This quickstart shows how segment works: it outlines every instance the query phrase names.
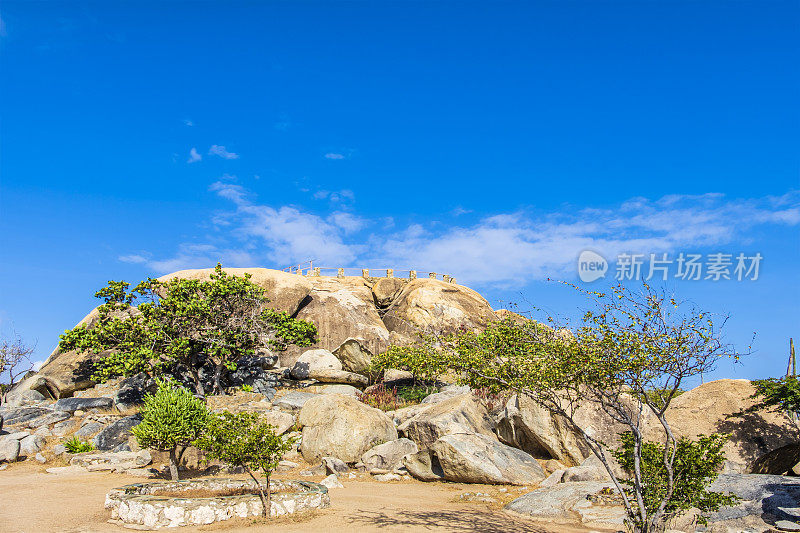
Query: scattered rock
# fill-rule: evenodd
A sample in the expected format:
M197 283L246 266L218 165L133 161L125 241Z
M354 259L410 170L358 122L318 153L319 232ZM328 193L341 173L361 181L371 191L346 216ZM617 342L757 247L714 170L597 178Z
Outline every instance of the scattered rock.
M9 393L4 404L7 407L18 407L36 404L48 399L46 396L37 390L27 389L28 390L23 390L15 394Z
M92 440L92 444L99 450L110 450L121 444L127 442L131 428L139 424L142 420L141 416L138 414L125 417L107 426L98 434Z
M51 413L53 410L41 407L18 407L20 408L4 409L0 410L0 414L3 417L5 425L18 425Z
M66 446L62 444L58 444L54 446L52 452L53 450L54 455L59 456L67 452L66 447Z
M121 383L119 388L113 398L113 403L119 410L124 411L142 403L145 396L149 393L154 393L157 389L157 384L155 380L146 373L142 372L141 373L125 378Z
M53 435L58 437L62 437L70 432L78 425L78 421L72 418L70 419L64 420L55 424L52 430Z
M42 449L46 443L46 439L39 435L30 435L19 441L20 446L19 451L19 456L32 457Z
M320 396L312 393L297 391L293 391L286 394L278 399L273 401L273 406L292 413L299 412L305 403L309 400Z
M800 443L793 443L774 450L761 457L753 463L749 470L749 473L758 474L784 475L787 474L800 476Z
M405 438L395 440L378 445L372 448L361 456L361 463L368 468L380 468L390 470L402 464L402 459L405 455L418 453L418 449L417 445L409 439Z
M540 488L551 487L556 484L561 483L566 469L560 469L554 471L545 479L539 484Z
M20 454L20 441L16 439L4 438L0 440L0 462L4 461L7 462L15 462L18 458Z
M94 435L102 430L105 426L104 424L97 422L89 422L76 431L73 435L81 439L85 439Z
M742 500L735 506L721 508L718 512L709 515L709 519L712 524L712 531L720 530L737 531L753 530L758 531L768 531L780 521L800 524L800 479L784 476L749 474L721 474L710 487L712 491L735 494Z
M607 483L588 481L584 482L561 483L551 487L537 489L510 502L504 509L539 519L562 521L571 519L580 510L591 506L590 496L611 485ZM606 526L617 526L616 529L621 529L622 521L624 517L624 510L619 506L618 512Z
M343 488L342 484L339 480L336 474L331 474L319 482L321 484L329 489L338 488Z
M347 473L349 469L345 463L341 460L337 458L333 457L323 457L321 461L325 468L328 474L342 474Z
M397 431L391 420L381 411L366 405L349 396L331 394L318 396L307 401L300 412L297 421L302 430L302 443L299 449L306 461L315 462L326 456L335 457L349 463L358 461L366 451L378 444L397 439Z
M383 380L385 382L391 382L413 380L413 374L408 371L393 369L388 369L384 371Z
M499 501L492 497L488 493L480 492L466 492L459 495L459 500L473 502L495 503Z
M372 477L377 481L384 482L396 481L400 481L403 479L400 475L393 473L387 473L383 474L379 474Z
M81 466L75 465L71 465L69 466L59 467L55 467L47 468L45 472L52 474L64 474L68 475L73 474L81 474L89 472L87 469Z
M42 464L46 463L48 461L42 453L37 453L35 456L36 461L37 461Z
M488 412L485 407L470 394L463 394L435 404L431 407L420 412L399 426L398 430L401 434L417 443L420 448L430 448L436 440L446 435L456 433L477 433L495 438Z
M402 461L403 465L413 477L422 481L438 481L444 479L443 471L437 456L433 454L428 449L424 449L414 454L409 454L403 457Z
M57 400L53 406L54 410L72 413L78 410L86 411L86 410L95 408L102 409L107 409L112 407L114 402L112 398L108 397L87 398L85 397L73 397L69 398L64 398Z

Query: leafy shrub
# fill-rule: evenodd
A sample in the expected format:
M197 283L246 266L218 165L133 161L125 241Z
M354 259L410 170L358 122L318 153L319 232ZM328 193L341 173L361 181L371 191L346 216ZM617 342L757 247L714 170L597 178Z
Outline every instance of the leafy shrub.
M421 341L417 345L403 346L391 345L386 352L374 355L371 361L371 370L376 373L389 369L395 369L411 372L415 382L433 383L446 369L443 354L437 347L433 338L420 334Z
M241 386L241 391L250 393L254 391L253 387L254 386L245 384Z
M674 455L672 466L673 485L671 494L667 494L669 472L665 465L665 454L664 445L658 442L648 441L642 443L640 465L642 490L641 494L647 514L652 516L664 501L664 519L668 520L694 507L703 512L716 512L721 506L734 505L739 499L734 495L707 491L708 486L716 479L724 461L723 447L728 435L714 434L709 436L700 435L696 441L685 437L678 439L675 446L671 451ZM631 432L620 434L622 445L611 453L627 473L634 473L634 438ZM628 488L629 494L633 496L632 488L634 484L632 480L621 480ZM700 524L707 524L707 519L701 515L697 519ZM643 529L643 524L635 521L635 528Z
M800 378L793 376L787 376L780 379L773 378L753 381L752 383L756 389L756 393L752 397L760 397L764 400L754 407L758 408L777 407L784 411L788 417L800 429Z
M401 399L408 405L420 403L424 398L430 394L430 389L428 386L414 385L402 385L397 388L397 396Z
M269 486L270 476L285 453L291 449L296 438L286 438L275 434L273 426L261 420L257 413L249 412L232 413L225 412L210 416L204 433L193 444L206 452L206 460L217 459L231 466L243 467L257 485L263 506L264 516L268 516L271 503ZM256 478L253 471L260 471L266 479L266 495L263 486Z
M170 452L170 471L173 481L178 479L178 464L183 451L196 439L200 436L205 427L209 414L204 402L196 398L188 391L167 380L159 380L157 393L146 395L140 413L143 419L141 423L132 428L131 432L135 437L142 448L149 448Z
M387 388L384 383L380 383L363 392L356 392L356 398L361 402L384 411L392 411L405 406L405 402L398 397L397 387Z
M74 436L62 442L68 452L74 454L88 452L94 450L94 446L89 442L81 441L78 437Z

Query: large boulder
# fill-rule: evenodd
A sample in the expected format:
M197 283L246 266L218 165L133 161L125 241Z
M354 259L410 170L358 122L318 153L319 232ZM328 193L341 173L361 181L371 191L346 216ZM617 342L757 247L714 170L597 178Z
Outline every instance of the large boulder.
M377 445L362 455L361 462L369 468L373 468L391 470L400 465L404 456L410 454L414 454L418 452L418 446L412 441L405 438L395 440Z
M15 462L18 458L20 454L20 443L19 439L6 437L4 438L0 438L0 462Z
M268 306L274 309L284 311L292 315L297 312L311 291L311 285L306 277L281 271L263 268L223 268L227 274L242 277L246 274L252 275L250 279L254 284L266 289L266 295L269 300ZM210 274L214 272L214 268L183 270L160 277L159 281L166 281L176 278L206 280L210 280Z
M306 401L297 418L297 423L302 429L302 443L299 450L307 462L316 462L326 456L335 457L349 463L357 462L363 454L378 444L398 439L397 431L391 419L382 412L363 403L350 396L334 394L326 394Z
M749 473L758 474L785 475L791 475L800 476L800 443L793 443L774 450L756 460L750 467Z
M784 476L745 474L721 474L710 487L711 491L734 494L741 499L737 505L722 508L709 516L710 526L709 530L713 532L746 531L771 532L777 529L792 531L800 531L800 479Z
M127 442L130 435L130 430L141 422L142 418L139 414L128 416L120 419L106 427L92 439L92 444L99 450L105 451L114 449L117 446Z
M341 362L343 369L350 372L363 373L367 371L370 365L372 357L372 353L357 339L351 338L347 338L333 353Z
M296 379L307 379L314 373L324 370L333 370L342 371L342 365L338 358L328 350L324 349L311 349L304 352L294 364L291 370L291 375Z
M800 441L797 429L784 414L778 411L753 409L759 400L752 397L756 390L749 380L735 379L721 379L703 384L682 394L673 400L665 415L676 437L696 438L699 434L728 433L730 437L723 449L726 459L745 472L756 460L777 448ZM650 418L645 427L645 437L653 440L662 438L662 430L656 419Z
M66 412L73 413L78 410L86 410L94 408L103 409L110 409L113 405L113 399L109 397L72 397L70 398L63 398L56 401L53 405L53 409Z
M464 286L430 279L417 279L407 283L400 293L395 297L384 315L383 320L389 330L414 337L417 331L432 329L441 333L451 333L463 327L470 329L480 328L497 318L488 302L478 293Z
M371 290L363 278L353 277L340 278L322 277L309 277L312 288L307 300L297 314L297 318L312 322L316 325L318 336L316 347L332 351L338 349L347 339L356 339L369 353L378 353L383 351L389 346L389 333L376 307ZM281 365L291 367L299 354L298 347L291 347L281 355Z
M444 435L435 442L430 451L437 457L444 479L452 482L525 485L539 482L547 476L541 467L533 457L520 450L506 445L489 436L470 433Z
M328 369L322 369L309 372L309 378L316 380L323 383L342 384L363 388L367 387L369 383L368 378L364 375L342 370Z
M594 506L589 498L607 487L614 487L609 482L583 481L557 484L549 487L539 488L520 497L507 504L504 509L550 523L582 522L584 526L595 528L607 528L613 530L622 530L625 513L622 506Z
M440 438L446 435L457 433L476 433L495 438L492 429L492 424L488 412L481 402L470 393L466 393L449 399L422 410L412 418L404 422L398 427L398 431L404 436L416 442L420 448L429 448Z

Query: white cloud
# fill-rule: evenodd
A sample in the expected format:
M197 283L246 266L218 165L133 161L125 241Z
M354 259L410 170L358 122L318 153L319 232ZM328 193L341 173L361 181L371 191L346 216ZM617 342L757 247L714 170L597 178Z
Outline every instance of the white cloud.
M334 203L349 201L351 202L355 201L355 195L352 190L344 189L343 190L337 191L318 190L313 195L314 199L320 200L327 199Z
M238 159L239 155L235 153L227 151L225 146L217 145L212 145L209 149L209 155L216 155L224 159Z
M620 253L694 252L741 242L755 225L800 225L800 193L795 192L779 197L731 200L716 194L695 196L673 195L658 199L632 198L612 208L566 208L556 212L540 214L523 211L494 214L469 225L451 226L415 222L399 228L391 217L368 219L339 209L322 217L295 206L274 207L257 203L247 189L235 183L218 181L209 189L230 202L233 208L214 214L211 219L219 245L190 243L182 244L174 257L146 263L161 272L194 266L212 266L219 260L232 266L256 265L280 267L312 259L321 266L374 268L390 266L448 273L469 284L521 285L530 280L573 275L576 258L584 249L592 249L611 259ZM321 198L331 198L331 192L317 191Z
M327 159L336 160L341 160L347 158L344 154L332 152L328 152L323 156Z
M456 217L466 214L472 213L473 211L469 209L466 209L460 206L458 206L452 210L451 214Z
M137 264L147 263L148 260L144 256L136 254L129 255L123 255L118 257L118 260L122 262Z
M186 126L190 127L194 126L194 124L192 120L185 119L184 121L183 121Z
M193 147L190 151L189 158L187 159L187 163L191 164L192 163L202 160L202 155L198 153L195 147Z

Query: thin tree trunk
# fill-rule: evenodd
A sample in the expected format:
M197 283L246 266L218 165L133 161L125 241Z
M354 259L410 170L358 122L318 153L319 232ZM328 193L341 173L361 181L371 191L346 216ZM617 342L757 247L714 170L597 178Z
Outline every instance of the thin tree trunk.
M170 461L169 468L172 481L179 481L179 474L177 461L176 454L176 450L174 447L169 450L169 457Z
M214 385L216 393L221 395L225 395L225 392L221 384L221 377L224 366L221 362L216 365L214 377Z
M256 485L259 491L259 495L262 503L263 512L262 513L265 518L268 518L270 509L271 502L269 496L269 479L267 476L267 490L266 497L262 486L249 468L246 468L248 475L252 478Z

